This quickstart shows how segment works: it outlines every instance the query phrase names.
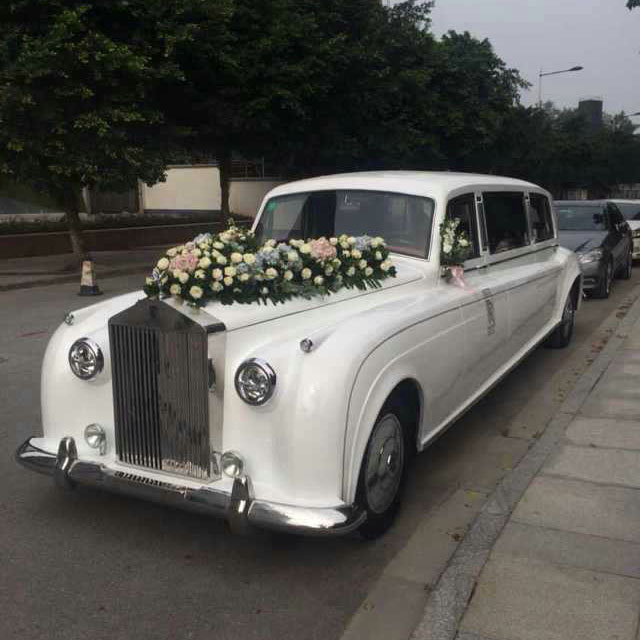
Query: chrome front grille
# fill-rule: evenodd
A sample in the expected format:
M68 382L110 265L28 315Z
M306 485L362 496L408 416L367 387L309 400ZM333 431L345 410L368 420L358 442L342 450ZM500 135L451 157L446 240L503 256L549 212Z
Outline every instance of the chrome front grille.
M109 333L113 388L116 451L120 460L131 465L164 471L199 479L210 478L212 458L209 425L208 368L207 333L201 326L162 302L153 300L143 300L109 320Z

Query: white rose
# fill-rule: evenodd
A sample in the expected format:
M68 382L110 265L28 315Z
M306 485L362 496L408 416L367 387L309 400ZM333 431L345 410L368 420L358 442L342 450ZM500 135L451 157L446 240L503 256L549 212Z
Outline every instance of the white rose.
M223 273L221 269L214 269L212 272L212 277L216 280L221 280L223 277Z
M227 266L229 267L225 267L224 271L224 275L232 277L236 275L236 268L232 266Z
M343 257L344 257L348 258L351 257L351 252L347 250L343 252Z
M198 264L200 268L204 269L208 268L211 264L211 262L210 258L205 256L201 258Z
M242 262L243 257L241 253L235 252L230 255L232 263L238 264L238 263Z
M334 237L331 237L329 240L329 241L332 246L336 246L338 243L338 239Z
M233 277L225 277L223 281L226 286L231 286L233 283Z
M180 295L181 291L181 287L177 284L173 284L170 288L170 294L174 296Z
M324 278L321 276L316 276L313 281L315 285L322 285L324 281Z
M203 296L203 291L201 287L195 285L190 288L189 293L194 299L199 299Z
M355 273L355 268L353 267L349 267L347 270L347 275L349 276L353 276Z
M225 256L223 255L218 255L216 259L217 263L221 265L225 265L227 264L227 260Z
M248 273L244 273L239 276L239 280L242 282L245 282L249 280L250 276Z
M450 242L446 241L445 241L442 246L442 249L445 254L449 254L450 253L452 249L452 245Z
M276 242L274 239L270 239L266 241L265 246L271 248L275 247L277 243Z
M214 292L218 292L222 290L223 289L223 285L219 282L216 281L211 284L211 288Z
M371 267L367 267L365 270L365 276L370 276L373 274L373 270Z
M300 252L304 254L309 254L311 251L311 246L309 243L305 243L300 246Z
M199 269L195 271L195 277L199 279L203 279L206 277L206 273L204 270L200 269Z
M353 236L349 236L347 240L348 244L352 245L355 244L355 238Z
M217 241L213 243L213 247L219 250L220 250L224 248L224 244L221 242Z
M265 272L265 276L270 279L273 279L277 277L278 273L276 269L272 268L268 268Z
M308 268L304 268L301 273L302 278L305 279L305 280L310 278L312 274L311 270Z
M147 277L145 280L146 285L153 285L154 283L154 282L153 278Z
M170 262L167 258L161 258L157 263L157 265L158 269L162 270L166 270L169 266Z
M325 275L329 276L330 275L332 274L334 270L332 266L327 266L325 269Z
M298 260L298 253L295 251L291 251L287 253L287 258L289 262L294 262Z
M380 268L385 272L389 270L391 266L391 263L388 261L384 261L380 264Z
M196 257L200 257L202 255L202 251L198 248L197 248L192 251L192 252Z
M181 283L184 284L189 281L189 275L188 273L183 271L182 273L181 271L178 277L178 278Z
M333 265L336 269L340 267L342 263L341 262L340 260L336 258L336 259L333 260Z
M255 255L251 253L245 253L243 256L244 262L249 265L251 265L255 263L256 259L255 260Z
M469 242L465 239L463 238L459 240L459 245L462 247L467 247L469 246Z
M175 257L177 253L177 249L175 248L169 248L166 253L170 257Z
M288 281L292 280L293 276L293 272L289 270L286 270L283 275L284 279L287 281Z
M375 251L375 256L376 260L381 261L383 257L381 253L382 252L377 251L376 253Z
M363 259L359 261L358 265L360 269L364 269L368 266L366 260Z
M345 241L341 241L340 244L341 248L344 249L348 249L349 247L348 243Z
M362 252L357 249L353 249L351 252L351 256L355 259L360 259L362 256Z
M269 294L269 289L267 287L263 287L261 290L261 294L265 296Z

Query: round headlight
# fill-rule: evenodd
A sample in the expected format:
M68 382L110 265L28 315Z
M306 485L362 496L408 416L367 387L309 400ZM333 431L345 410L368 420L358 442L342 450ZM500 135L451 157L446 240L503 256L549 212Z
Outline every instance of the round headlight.
M223 473L229 477L236 478L242 476L244 468L244 461L241 455L234 451L227 451L221 455L221 465Z
M68 358L71 369L76 376L84 380L88 380L94 377L103 370L104 360L102 352L96 343L87 338L82 338L73 343L70 349Z
M254 405L261 405L267 402L274 392L276 381L276 374L269 364L257 358L252 358L242 363L238 369L235 376L235 385L237 392L242 399L249 404Z
M89 425L85 428L84 435L86 441L89 447L96 449L99 449L100 454L104 455L106 451L106 432L102 426L94 423Z

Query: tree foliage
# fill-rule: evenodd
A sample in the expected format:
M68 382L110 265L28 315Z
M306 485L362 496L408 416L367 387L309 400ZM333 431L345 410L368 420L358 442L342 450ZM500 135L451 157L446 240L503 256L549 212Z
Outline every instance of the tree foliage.
M10 0L0 4L0 145L2 151L0 171L50 193L68 214L75 251L81 254L84 250L78 230L78 196L83 187L122 189L134 185L138 178L150 184L161 180L178 131L165 120L159 96L164 86L183 77L173 51L183 43L194 41L198 26L190 18L189 1L179 0ZM217 14L224 13L225 1L211 4Z

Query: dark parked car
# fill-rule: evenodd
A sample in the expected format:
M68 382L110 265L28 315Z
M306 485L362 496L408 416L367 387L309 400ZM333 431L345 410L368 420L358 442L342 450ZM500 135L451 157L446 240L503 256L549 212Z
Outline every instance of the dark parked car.
M595 297L604 298L609 296L612 280L615 275L625 279L631 278L633 260L632 255L633 245L631 229L616 204L609 200L596 201L555 201L558 224L558 237L561 245L577 253L583 276L583 289Z

